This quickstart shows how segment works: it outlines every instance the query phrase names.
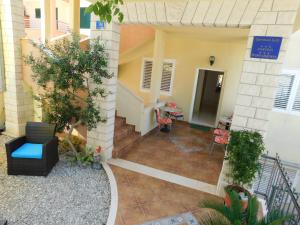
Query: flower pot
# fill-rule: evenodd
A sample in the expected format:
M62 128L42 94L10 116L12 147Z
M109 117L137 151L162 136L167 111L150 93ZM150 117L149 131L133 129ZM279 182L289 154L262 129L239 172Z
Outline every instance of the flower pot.
M238 193L244 193L248 198L251 197L251 193L249 191L242 187L237 185L229 185L225 187L225 193L224 204L228 207L232 206L231 205L231 200L228 193L229 190L233 190L237 192ZM248 205L248 200L247 200L241 199L242 208L245 210L247 209Z

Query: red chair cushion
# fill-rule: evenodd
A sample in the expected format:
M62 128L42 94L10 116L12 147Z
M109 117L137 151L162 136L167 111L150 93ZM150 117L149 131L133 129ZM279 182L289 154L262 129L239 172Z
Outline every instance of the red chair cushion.
M229 131L220 129L215 129L214 131L214 135L222 136L229 137Z
M180 112L170 112L170 115L175 116L182 116L184 115Z
M172 122L173 121L169 118L159 118L158 123L163 124L171 124Z
M168 107L173 108L177 108L177 104L174 102L170 102L165 105Z
M215 136L214 142L218 144L220 144L224 145L228 144L228 137L220 136Z

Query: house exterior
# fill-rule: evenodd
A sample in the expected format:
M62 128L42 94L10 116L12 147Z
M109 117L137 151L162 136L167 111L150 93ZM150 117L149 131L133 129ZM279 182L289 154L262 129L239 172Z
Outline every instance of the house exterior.
M71 32L70 25L71 27L71 7L72 1L66 0L55 0L50 2L54 10L51 11L51 16L53 13L53 17L55 17L55 20L50 20L52 21L51 28L52 26L51 36L52 38ZM41 26L41 12L42 2L38 0L23 0L24 10L24 23L26 36L31 39L38 40L41 36L40 32ZM80 33L85 35L89 35L90 21L90 14L84 12L86 8L90 3L84 0L80 2L80 12L79 10L80 18Z
M153 108L162 105L166 101L176 101L183 110L185 120L190 122L197 91L197 78L202 70L222 72L222 86L216 117L216 121L223 116L233 116L231 129L246 129L257 130L264 135L267 148L271 154L279 153L282 158L297 168L300 163L299 151L300 143L297 137L300 129L298 125L299 119L295 105L299 86L298 72L300 64L298 60L299 36L298 31L300 22L299 9L299 0L227 0L145 1L125 1L121 8L125 16L122 26L115 22L108 24L103 28L96 27L97 18L91 14L89 36L93 38L99 36L105 45L109 54L109 70L115 75L113 79L105 81L104 85L112 94L105 99L99 99L108 118L106 123L99 123L97 128L86 133L88 145L101 146L105 149L107 159L112 156L113 146L115 111L124 116L144 135L156 126ZM2 92L5 111L6 132L12 135L23 134L25 122L34 119L38 120L31 93L34 88L28 79L30 72L22 62L21 54L18 50L30 52L31 48L24 39L25 35L22 0L7 0L0 3L1 28L2 34L11 34L2 37L4 62L2 66L5 76L4 88ZM264 59L250 57L254 36L273 36L282 38L278 59ZM41 14L40 38L42 42L55 36L56 6L53 1L43 0L40 8ZM69 20L69 30L80 32L80 0L70 1L69 11L63 21ZM35 5L25 11L30 18L38 15ZM226 164L219 180L220 186L224 185L224 178L226 171ZM210 64L210 56L215 56L214 65ZM169 78L164 81L166 85L162 88L163 75ZM274 107L276 99L283 104ZM278 79L284 75L292 78ZM60 7L58 7L58 19L60 19ZM69 1L61 1L63 5ZM294 94L286 94L286 90Z

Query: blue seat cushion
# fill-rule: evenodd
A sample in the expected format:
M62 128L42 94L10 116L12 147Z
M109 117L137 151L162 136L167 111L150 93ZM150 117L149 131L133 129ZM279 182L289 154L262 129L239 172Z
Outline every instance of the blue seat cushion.
M36 144L30 143L26 143L24 144L14 151L12 152L11 157L16 158L23 158L38 159L42 159L42 154L43 144Z

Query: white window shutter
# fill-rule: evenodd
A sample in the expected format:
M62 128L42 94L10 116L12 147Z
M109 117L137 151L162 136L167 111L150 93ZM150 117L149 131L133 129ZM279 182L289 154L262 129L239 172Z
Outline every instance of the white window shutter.
M174 68L174 63L170 62L164 62L163 67L162 77L161 82L161 86L160 90L164 92L168 92L168 94L171 90L172 76Z
M152 60L146 60L148 59L144 60L143 76L142 83L142 89L150 89L151 83L151 78L153 62Z
M276 94L274 106L275 108L283 110L287 110L288 105L291 94L292 86L293 88L294 79L294 75L282 75L281 77L280 75L279 83ZM299 97L299 104L300 102L300 95ZM300 108L300 105L299 106Z
M263 158L261 161L262 167L256 178L253 183L252 190L258 190L262 193L267 193L269 183L272 178L272 174L274 169L274 162L270 161L266 161L265 163ZM292 167L288 165L284 165L287 175L292 183L292 186L294 186L296 180L298 168Z
M298 85L297 90L295 96L295 98L293 104L292 110L298 112L300 112L300 85Z

